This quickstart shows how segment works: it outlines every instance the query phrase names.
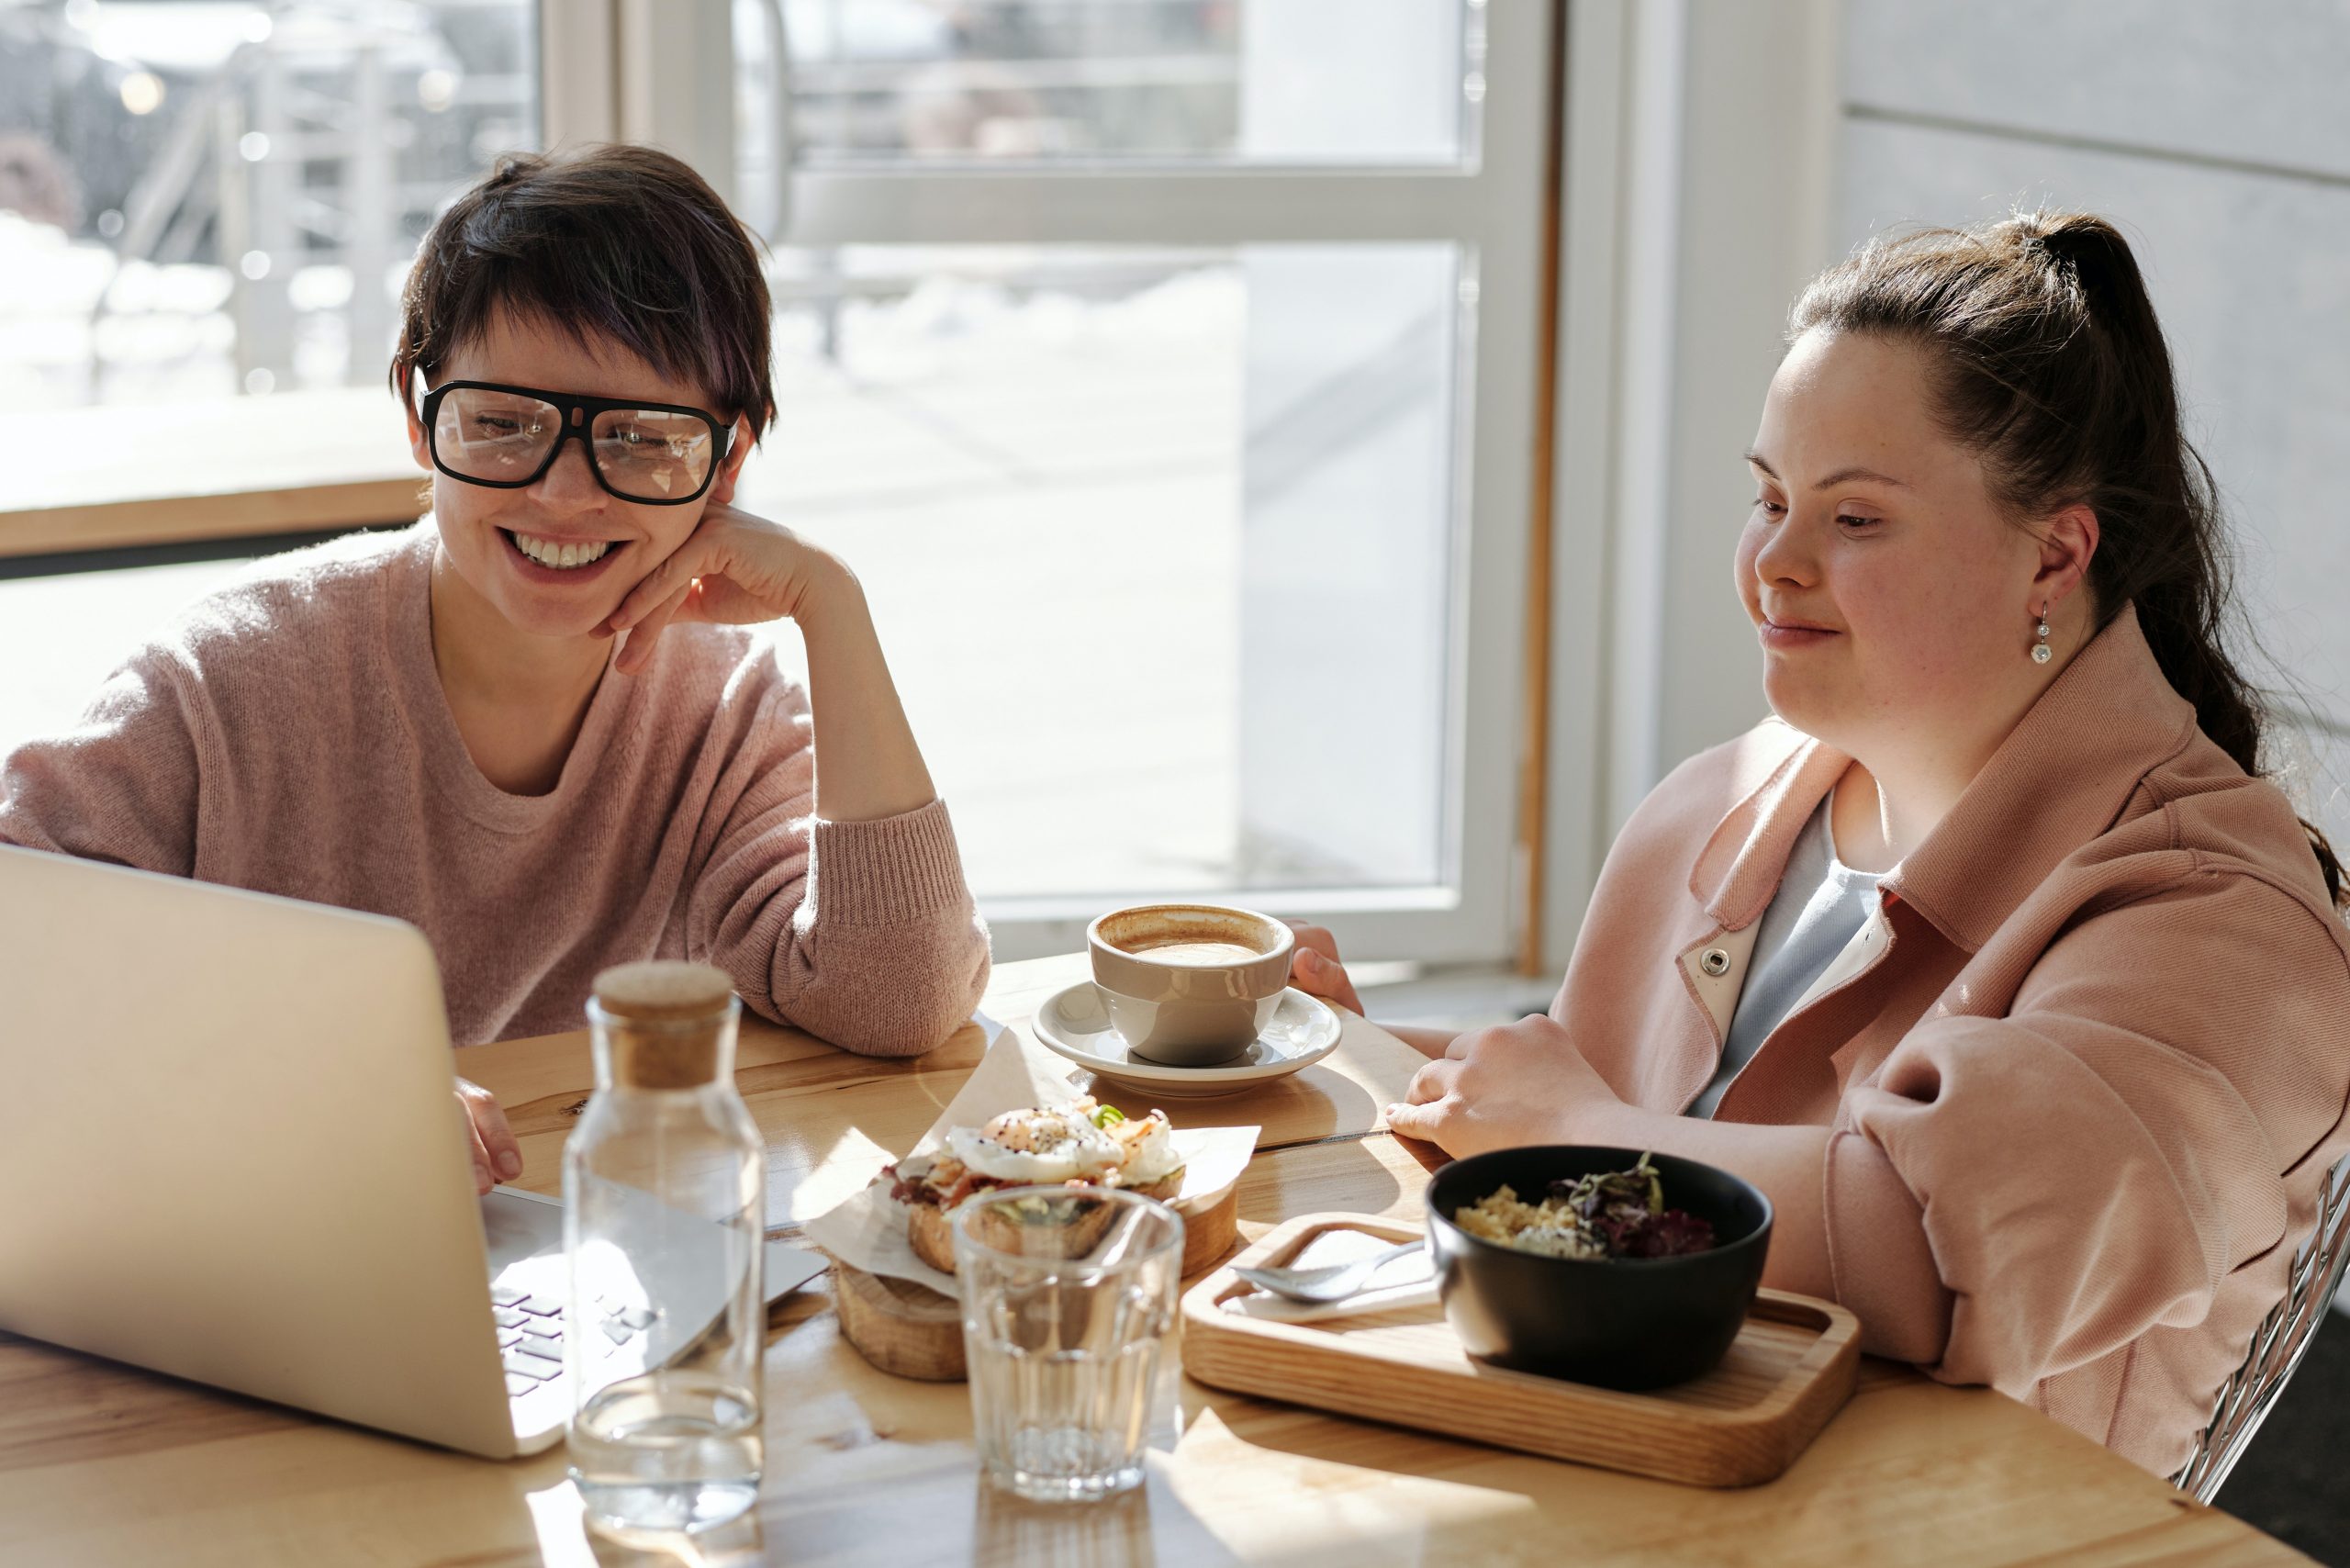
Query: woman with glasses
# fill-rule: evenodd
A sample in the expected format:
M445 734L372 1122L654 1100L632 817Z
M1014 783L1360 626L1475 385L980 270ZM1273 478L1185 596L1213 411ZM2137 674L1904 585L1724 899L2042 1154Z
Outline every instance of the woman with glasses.
M643 148L603 147L556 157L512 157L452 207L428 234L408 280L392 374L418 461L431 473L431 515L401 532L360 535L270 559L189 610L108 679L74 731L22 746L0 767L0 840L400 917L423 929L441 961L453 1038L461 1045L576 1027L595 972L625 959L687 957L723 966L749 1008L860 1053L906 1056L937 1046L978 1003L990 962L952 831L899 700L858 580L834 554L731 504L743 462L771 418L768 297L752 241L705 183L677 160ZM520 1172L515 1143L488 1095L460 1084L475 1126L477 1186ZM796 622L807 649L807 689L786 678L760 622Z
M2350 944L2342 866L2263 771L2264 707L2219 636L2229 602L2212 481L2185 438L2166 343L2130 248L2112 226L2087 215L2040 214L1870 243L1802 295L1746 462L1755 494L1732 564L1737 599L1761 642L1771 721L1677 767L1632 814L1607 859L1550 1014L1460 1036L1414 1032L1430 1060L1388 1123L1455 1154L1554 1141L1660 1149L1739 1171L1767 1192L1776 1214L1765 1282L1849 1305L1871 1349L1953 1382L1993 1384L2163 1474L2179 1466L2313 1225L2322 1174L2350 1140ZM1298 983L1357 1006L1328 932L1301 940Z

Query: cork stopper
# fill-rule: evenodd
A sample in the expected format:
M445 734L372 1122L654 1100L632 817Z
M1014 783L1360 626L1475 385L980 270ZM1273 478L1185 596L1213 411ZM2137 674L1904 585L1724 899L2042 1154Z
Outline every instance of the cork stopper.
M613 1081L649 1090L694 1088L715 1081L720 1070L722 1041L736 1013L730 977L710 965L665 960L631 963L604 970L593 981L593 996L610 1045Z

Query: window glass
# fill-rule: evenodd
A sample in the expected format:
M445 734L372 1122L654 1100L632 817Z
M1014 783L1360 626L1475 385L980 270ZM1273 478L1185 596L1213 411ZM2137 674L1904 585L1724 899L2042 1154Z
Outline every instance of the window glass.
M979 246L785 251L777 256L778 425L745 470L741 500L842 552L868 586L915 724L957 821L974 887L985 897L1227 889L1427 886L1445 875L1455 381L1466 342L1462 255L1449 244L1334 244L1169 250Z
M71 0L0 7L0 409L186 401L378 381L396 330L398 282L437 207L503 151L537 143L533 6L529 0L287 0L271 5L173 0Z
M789 62L790 132L803 167L977 161L1041 163L1450 163L1472 157L1482 95L1483 5L1430 0L734 0L739 123L746 129L745 163L769 167L755 129L773 123L770 67L778 49Z

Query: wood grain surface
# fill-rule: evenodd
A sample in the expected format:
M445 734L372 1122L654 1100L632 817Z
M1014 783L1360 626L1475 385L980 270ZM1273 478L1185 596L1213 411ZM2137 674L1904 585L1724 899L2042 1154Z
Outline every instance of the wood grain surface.
M1720 1366L1692 1382L1645 1393L1622 1393L1483 1365L1466 1355L1436 1301L1306 1322L1269 1321L1223 1310L1225 1301L1252 1292L1233 1271L1243 1266L1292 1266L1306 1248L1333 1231L1352 1231L1395 1242L1423 1235L1421 1224L1338 1213L1303 1215L1287 1223L1188 1291L1183 1303L1185 1371L1212 1386L1657 1478L1714 1487L1751 1485L1782 1474L1851 1395L1858 1368L1857 1320L1835 1305L1774 1291L1762 1292Z
M2076 1564L2230 1568L2307 1560L2000 1394L1941 1386L1902 1368L1864 1361L1854 1397L1781 1478L1758 1487L1708 1492L1184 1384L1185 1428L1178 1445L1152 1456L1147 1486L1115 1504L1073 1510L1018 1503L979 1484L966 1388L878 1372L841 1341L827 1280L776 1306L765 1363L767 1476L755 1511L683 1551L637 1551L586 1533L561 1450L507 1463L486 1462L0 1335L0 1563L42 1565L508 1565L978 1562L1016 1568L1238 1562L1383 1564ZM1432 1151L1379 1131L1376 1118L1419 1058L1384 1033L1356 1023L1337 1055L1277 1092L1168 1106L1178 1123L1248 1119L1267 1128L1238 1192L1244 1238L1315 1210L1416 1217ZM742 1066L753 1112L771 1141L771 1218L876 1168L925 1129L976 1058L977 1029L917 1063L865 1061L783 1031L745 1031ZM559 1186L556 1152L589 1081L584 1036L474 1047L461 1065L520 1114L531 1187ZM1058 959L1000 969L984 1007L1013 1024L1083 964Z
M958 1300L916 1282L875 1274L835 1259L831 1269L835 1307L843 1338L878 1370L918 1381L960 1383L968 1376Z

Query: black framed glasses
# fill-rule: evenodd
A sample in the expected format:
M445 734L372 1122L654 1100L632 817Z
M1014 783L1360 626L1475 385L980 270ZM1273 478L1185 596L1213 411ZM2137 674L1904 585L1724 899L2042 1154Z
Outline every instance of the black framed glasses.
M437 470L464 482L493 487L521 488L535 483L552 467L566 440L581 441L598 482L610 494L633 503L683 505L702 496L727 454L731 427L714 414L693 407L588 397L509 385L459 380L428 390L420 409L431 459Z

